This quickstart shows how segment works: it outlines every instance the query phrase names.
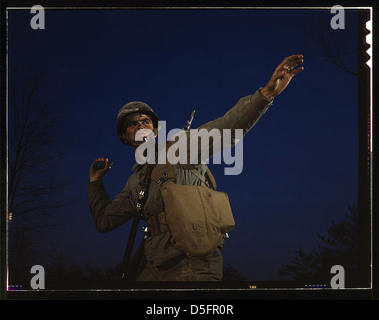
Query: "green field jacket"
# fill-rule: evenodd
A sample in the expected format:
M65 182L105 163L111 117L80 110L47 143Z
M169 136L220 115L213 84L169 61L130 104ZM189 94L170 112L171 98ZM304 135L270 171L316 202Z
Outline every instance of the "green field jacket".
M96 229L102 233L108 232L113 230L120 226L136 215L136 205L142 181L144 176L141 170L143 166L136 163L132 169L134 172L127 181L125 186L121 192L112 200L107 193L102 180L87 183L87 187L89 206ZM211 130L215 128L220 130L225 129L242 129L244 135L252 128L272 103L272 101L267 101L261 94L258 89L254 94L241 98L234 107L229 110L226 114L197 128ZM145 255L151 265L157 266L182 253L170 243L170 232L164 232L164 233L150 237L146 240L145 247ZM152 181L150 187L147 200L144 207L144 216L157 215L164 211L164 207L158 184ZM190 171L187 166L177 163L174 167L174 174L176 183L186 185L201 185L201 180ZM167 168L166 164L157 164L154 168L162 173L166 173ZM201 175L204 175L207 169L207 165L203 163L196 166Z

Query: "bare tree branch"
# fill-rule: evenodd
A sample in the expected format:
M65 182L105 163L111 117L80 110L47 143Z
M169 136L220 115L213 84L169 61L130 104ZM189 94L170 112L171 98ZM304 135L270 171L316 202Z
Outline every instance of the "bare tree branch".
M49 243L48 233L51 228L59 226L64 223L57 209L67 207L75 201L72 196L65 193L71 182L71 177L58 176L54 173L61 158L69 148L57 142L58 135L57 126L59 122L61 107L57 105L51 85L41 72L24 72L13 75L9 80L8 97L8 187L8 209L12 214L12 219L9 223L9 260L15 274L28 261L29 257L37 252L41 252L42 245Z
M312 12L314 13L308 15L307 22L301 24L301 27L307 35L315 41L319 46L322 52L312 52L312 54L318 55L324 57L325 60L352 75L358 76L358 72L347 66L345 60L343 52L342 54L343 48L348 48L347 44L352 39L347 39L344 35L342 30L337 31L331 28L330 23L330 17L324 14L319 14ZM352 29L355 26L351 26Z

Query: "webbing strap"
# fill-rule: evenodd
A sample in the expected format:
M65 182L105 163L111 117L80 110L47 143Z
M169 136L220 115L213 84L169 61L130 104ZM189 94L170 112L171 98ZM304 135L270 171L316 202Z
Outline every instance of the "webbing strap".
M151 175L151 179L157 183L160 184L166 178L171 181L175 182L173 165L167 160L167 175L166 177L160 172L154 168L152 171ZM200 174L200 172L196 169L191 169L191 165L184 164L183 166L190 170L198 179L200 179L202 184L206 186L206 180L205 176ZM214 190L216 190L217 186L215 179L208 167L207 168L206 175L207 175L209 182ZM172 144L172 142L167 142L166 147L168 151L169 148Z
M158 184L159 184L166 180L170 180L174 182L174 171L173 166L172 164L168 162L167 165L167 175L163 174L159 171L154 168L151 174L151 180L152 180ZM202 176L199 171L195 169L191 169L190 166L185 166L187 169L199 179L200 179L202 184L206 185L206 178L203 174ZM212 189L216 190L217 186L215 179L208 167L206 173L208 180Z
M200 179L202 184L205 185L207 184L205 183L206 181L205 177L202 175L201 175L199 171L195 169L190 169L190 170L192 173L193 174L198 178Z
M142 217L143 208L147 198L148 189L150 184L151 179L150 175L152 174L153 166L151 165L147 165L143 182L137 203L137 214L134 218L129 235L128 242L124 254L122 265L123 272L120 278L128 280L135 275L131 272L136 270L136 264L140 261L136 258L131 261L131 257L134 244L136 236L137 229L140 221ZM143 246L141 243L139 252ZM139 253L139 258L141 257ZM141 241L144 242L144 239Z
M167 173L168 179L170 179L174 180L174 171L173 166L168 160L167 162Z
M147 165L143 166L146 167L145 172L144 171L145 175L141 188L141 189L138 196L137 205L137 211L142 211L142 210L147 198L147 194L153 168L153 165L149 164L151 165Z
M216 180L215 179L209 168L207 168L206 175L207 173L210 182L213 187L214 190L216 190L217 186Z
M154 168L151 174L151 180L152 180L158 184L159 184L163 181L164 175L165 174L163 174L159 171Z

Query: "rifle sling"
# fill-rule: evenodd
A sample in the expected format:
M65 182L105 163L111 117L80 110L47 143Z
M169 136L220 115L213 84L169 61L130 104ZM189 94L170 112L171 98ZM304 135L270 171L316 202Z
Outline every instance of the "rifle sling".
M143 214L143 208L147 198L147 194L149 186L151 179L151 174L153 169L153 165L147 165L146 172L145 170L145 175L139 195L137 206L137 214L134 218L129 235L128 242L126 247L122 264L122 268L123 270L122 275L122 279L132 277L131 270L136 268L132 266L131 261L131 256L134 244L138 226ZM141 248L142 244L145 240L145 236L139 246ZM138 263L137 259L134 259L135 263Z

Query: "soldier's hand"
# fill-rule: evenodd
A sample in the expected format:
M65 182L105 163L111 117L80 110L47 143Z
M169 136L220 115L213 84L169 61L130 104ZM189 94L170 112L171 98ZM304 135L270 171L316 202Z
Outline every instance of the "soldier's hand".
M90 168L89 174L90 178L90 182L101 180L104 175L108 172L109 168L109 159L107 158L96 158L93 162ZM105 167L102 169L98 169L96 170L94 166L97 161L104 161L105 163Z
M279 66L275 70L272 76L264 88L261 89L261 93L266 99L271 100L276 96L280 94L287 86L295 75L303 70L303 67L294 68L298 65L303 62L303 55L292 55L285 58Z

